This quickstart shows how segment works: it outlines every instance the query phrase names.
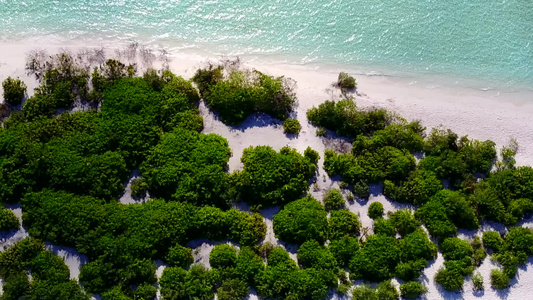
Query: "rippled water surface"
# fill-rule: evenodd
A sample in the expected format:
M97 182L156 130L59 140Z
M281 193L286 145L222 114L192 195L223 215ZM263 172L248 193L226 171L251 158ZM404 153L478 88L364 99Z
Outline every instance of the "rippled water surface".
M154 0L70 0L66 1L36 0L0 0L0 41L45 37L68 40L85 38L106 40L131 39L187 48L206 50L216 54L261 55L282 58L293 63L318 63L351 64L367 71L382 70L389 72L411 72L415 74L438 74L451 77L496 80L507 85L519 85L533 87L533 0L527 0L394 0L285 0L281 1L233 0L204 1Z

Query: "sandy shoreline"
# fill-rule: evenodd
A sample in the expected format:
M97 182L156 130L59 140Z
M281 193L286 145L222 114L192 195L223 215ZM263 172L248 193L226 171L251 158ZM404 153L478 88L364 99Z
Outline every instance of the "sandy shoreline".
M418 120L429 129L442 126L451 129L460 135L467 135L471 138L483 140L490 139L497 144L498 149L507 144L510 138L515 137L521 147L516 158L519 165L533 165L533 122L529 121L533 114L533 92L503 92L495 90L484 91L472 89L439 87L406 79L381 76L357 76L359 96L354 95L358 106L386 108L397 113L408 120ZM302 152L308 145L323 154L325 149L329 146L329 141L315 136L316 129L307 122L306 111L310 108L330 99L337 99L338 90L331 90L331 83L335 81L340 70L333 67L324 66L319 68L294 65L248 63L244 61L245 65L258 69L269 75L289 77L297 81L297 93L299 104L295 114L302 125L302 133L297 137L285 136L279 122L267 117L251 117L238 127L228 127L223 124L201 103L200 110L204 118L205 126L204 133L217 133L227 139L233 153L229 163L230 172L242 168L240 161L242 150L250 146L269 145L277 150L284 146L291 146ZM445 293L433 281L434 274L442 265L443 259L440 255L435 262L429 265L421 279L429 289L426 299L525 299L533 280L533 274L528 263L525 269L520 269L512 287L504 292L495 291L490 288L490 269L494 267L488 257L479 270L483 273L486 288L484 293L474 293L470 282L466 279L463 293ZM55 53L64 48L76 53L81 47L80 45L56 45L40 46L30 43L17 42L12 44L6 43L0 45L0 82L8 76L21 77L26 83L30 90L38 84L32 79L25 75L24 66L26 55L31 51L37 49L46 49L50 53ZM173 72L186 78L190 78L198 67L202 66L208 58L204 56L178 53L172 53L170 68ZM349 206L350 210L359 214L364 226L371 227L372 221L365 215L369 204L375 201L383 202L386 211L392 211L403 207L397 203L388 202L382 195L373 196L365 203L356 202ZM320 167L317 183L318 189L310 188L311 193L320 200L327 189L337 186ZM212 246L204 243L197 248L201 254L196 259L202 262L208 261L209 250ZM77 267L84 260L71 257L69 264ZM278 242L270 229L266 240ZM65 249L57 247L57 251L66 256ZM113 47L109 44L108 49L109 54L113 54ZM271 228L271 221L267 217L266 222ZM86 45L96 47L101 45Z

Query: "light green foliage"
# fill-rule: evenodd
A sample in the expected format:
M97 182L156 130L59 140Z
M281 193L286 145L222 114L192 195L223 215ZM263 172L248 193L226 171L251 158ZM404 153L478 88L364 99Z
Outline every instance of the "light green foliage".
M345 201L343 196L340 190L338 189L330 189L326 194L324 197L324 203L325 209L329 211L332 210L336 210L341 209L345 207Z
M308 110L307 117L313 125L331 130L341 136L345 136L355 138L360 134L369 134L377 130L384 129L390 121L389 113L383 109L370 110L368 111L359 110L352 99L336 101L326 101L318 106Z
M210 107L218 113L223 122L233 125L241 124L248 116L254 112L263 112L279 119L285 120L293 110L296 103L296 97L293 88L293 84L291 80L283 77L277 77L268 76L258 71L253 71L242 69L209 65L207 68L198 70L192 79L198 86L202 95Z
M327 130L325 128L321 127L317 128L316 132L316 136L321 137L325 137L327 134Z
M446 289L452 291L462 289L464 281L464 276L472 274L474 267L472 257L474 253L474 250L471 244L467 241L455 237L453 238L446 238L440 245L442 253L445 259L445 266L439 270L435 276L435 281L442 285Z
M125 294L120 288L120 287L117 286L112 289L106 292L102 293L101 298L103 300L133 300Z
M148 184L147 184L145 179L141 177L140 178L136 178L132 180L131 187L131 195L135 197L139 197L141 198L145 197L148 188Z
M296 119L286 119L283 123L283 128L285 133L293 134L297 135L299 134L301 130L301 126L300 122Z
M477 236L476 235L472 241L471 240L471 245L474 251L472 256L473 262L474 265L477 266L481 265L482 261L486 258L487 254L486 250L483 246L482 239Z
M156 287L154 285L146 284L142 284L135 289L134 294L134 299L145 300L151 300L155 299L157 291Z
M237 258L236 250L233 246L226 244L222 244L216 246L211 250L209 258L209 262L212 268L231 268L235 267Z
M407 209L402 209L395 212L389 214L389 218L392 224L396 229L399 234L403 237L415 231L421 224L418 220L416 220L411 210Z
M358 216L351 212L343 209L344 210L337 210L331 211L330 217L328 221L329 232L328 236L330 240L338 239L345 236L351 236L355 237L359 236L360 230L361 225L359 221Z
M324 247L314 240L309 240L302 244L299 248L297 253L298 263L304 268L327 269L332 270L336 270L337 266L336 260L332 254L329 249Z
M503 272L497 269L493 269L492 271L491 269L491 286L496 289L504 289L508 287L510 282L510 278Z
M368 209L368 215L370 218L375 219L379 218L383 216L384 212L383 204L379 202L374 202L372 203L371 203Z
M437 192L443 189L441 182L432 171L416 170L410 174L407 180L395 183L389 180L385 180L384 185L384 194L395 201L406 203L412 203L416 205L422 205L429 201Z
M161 197L198 204L210 204L224 207L228 205L228 200L226 193L228 183L225 168L231 153L226 140L216 135L204 135L181 129L176 129L175 131L163 135L159 144L152 150L140 169L141 173L146 180L154 196Z
M268 146L258 146L245 149L241 158L243 165L243 170L235 172L230 176L233 198L237 201L246 201L252 206L258 208L284 204L295 200L301 197L309 188L308 181L316 173L316 165L307 158L298 153L295 149L287 147L282 148L279 153Z
M411 152L415 152L422 151L424 143L423 136L425 128L421 126L419 122L406 123L405 121L404 122L391 124L380 130L375 131L371 137L362 134L358 135L353 143L353 153L358 154L366 150L371 151L387 146L391 146L400 149L405 149Z
M396 235L396 230L390 219L378 218L374 220L373 228L374 234L381 234L386 235L391 237L395 237Z
M2 82L3 94L4 102L14 106L21 104L22 101L26 95L27 87L25 83L19 79L14 79L9 77Z
M304 156L310 160L310 161L316 165L317 164L320 157L319 153L308 146L305 150L304 152Z
M399 294L395 287L391 283L390 281L385 281L381 283L374 289L367 285L363 285L355 287L352 293L352 299L355 300L399 300Z
M189 299L208 300L212 299L214 295L213 290L213 284L211 274L212 272L206 269L201 265L194 265L187 271L178 267L168 267L164 270L159 283L161 287L161 295L163 300L182 299Z
M264 271L264 267L263 262L261 258L249 247L242 247L237 256L236 264L235 269L235 274L237 274L240 279L246 282L250 285L255 286L255 279L257 275Z
M482 276L480 272L477 272L472 275L472 279L474 290L478 290L479 291L484 289L484 281Z
M327 214L322 205L316 200L310 197L306 197L290 203L289 203L278 213L273 217L273 228L277 237L286 242L291 243L301 244L308 240L312 239L322 243L326 240L328 232Z
M7 231L16 230L20 227L18 218L16 216L13 212L12 210L7 209L3 207L0 207L0 231Z
M495 231L485 231L483 234L483 242L484 246L494 251L495 252L499 252L502 248L504 244L504 241L499 233Z
M194 259L192 253L192 249L187 247L182 246L178 244L168 249L168 253L165 258L165 259L171 266L175 266L180 267L186 269L193 263Z
M403 284L400 287L401 296L404 298L411 299L415 299L419 297L423 294L427 292L427 288L423 285L420 283L416 281L411 281Z
M344 90L353 89L357 86L356 81L354 77L349 75L349 74L344 72L340 72L339 74L337 83L338 87Z

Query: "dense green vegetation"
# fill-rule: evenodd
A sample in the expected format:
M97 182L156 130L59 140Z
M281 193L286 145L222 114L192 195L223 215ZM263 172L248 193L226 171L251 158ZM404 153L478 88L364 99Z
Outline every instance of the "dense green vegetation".
M353 289L353 299L398 299L400 294L389 282L393 276L405 282L399 289L403 298L416 298L427 290L417 281L430 260L436 259L437 248L421 226L425 226L446 260L434 279L448 290L461 290L465 276L471 274L489 252L502 267L491 273L491 285L504 289L533 252L533 231L523 227L510 227L505 236L490 231L470 242L455 237L460 229L476 230L485 219L513 226L533 212L533 168L515 166L516 146L504 147L497 162L494 142L469 140L448 130L434 129L426 136L419 122L410 123L383 109L359 109L353 100L328 101L308 111L308 120L322 131L329 130L351 141L352 150L340 154L328 148L322 155L309 147L302 153L286 146L277 151L268 146L248 147L241 155L242 169L229 174L227 164L232 154L226 139L214 134L202 134L203 122L197 107L201 96L226 124L239 124L256 111L284 120L285 131L298 133L302 126L289 118L296 104L292 82L282 77L276 78L228 63L197 70L192 83L167 71L147 70L142 77L135 77L136 67L112 59L92 70L77 64L74 57L64 54L52 56L47 64L33 58L26 67L42 83L18 112L16 107L25 96L25 83L6 79L4 89L6 119L0 131L0 198L3 203L21 203L23 222L31 237L0 253L0 277L5 281L3 299L88 299L86 293L99 293L102 299L154 299L158 282L163 300L180 299L244 299L253 287L261 298L284 299L325 299L331 289L346 294L354 280L380 283L375 290L364 284ZM374 220L373 228L362 228L358 213L346 209L349 202L368 199L381 186L389 200L405 203L411 208L385 214L382 203L373 200L367 214ZM74 248L90 260L81 268L80 283L72 281L62 260L44 249L43 241ZM246 202L254 213L271 206L281 206L272 218L274 233L282 244L297 244L297 264L286 250L264 241L267 228L262 215L230 208L236 202ZM340 175L343 190L329 189L320 203L309 195L309 184L317 179L320 155L324 157L324 170L331 176ZM222 242L209 253L210 269L194 263L193 250L186 243L202 238ZM0 232L19 228L18 219L4 207L0 211ZM131 194L136 198L152 197L142 204L124 205L117 202L132 175ZM355 78L340 74L339 85L343 90L355 88ZM168 265L157 283L155 259ZM80 102L91 109L71 113ZM473 276L476 290L484 286Z
M287 133L297 135L299 134L301 130L301 126L300 122L296 119L286 119L283 123L283 128L285 133Z

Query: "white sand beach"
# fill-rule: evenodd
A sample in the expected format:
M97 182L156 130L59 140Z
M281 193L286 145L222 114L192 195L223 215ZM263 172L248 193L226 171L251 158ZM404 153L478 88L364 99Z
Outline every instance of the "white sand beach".
M444 87L413 81L408 78L399 78L359 75L357 93L353 95L358 106L386 108L409 120L419 120L429 130L435 127L449 128L459 134L482 140L490 139L497 144L498 149L507 144L511 138L515 138L520 146L516 159L518 165L533 165L533 92L505 92L493 90L484 91L475 89ZM278 150L284 146L293 147L302 152L308 145L323 155L325 149L343 142L317 137L314 128L306 119L306 110L327 100L338 99L339 91L332 89L331 85L336 79L340 69L326 66L316 67L262 63L244 61L245 65L260 70L269 75L290 77L296 81L296 91L299 104L295 115L302 125L300 136L285 136L280 122L265 116L253 116L237 127L229 127L220 122L202 102L200 109L205 125L204 133L216 133L227 139L233 153L229 163L230 172L243 168L240 159L243 149L250 146L269 145ZM444 264L441 254L437 260L429 264L421 279L429 289L425 299L507 299L511 300L528 299L528 293L533 283L533 273L530 260L519 272L511 287L503 292L490 289L490 269L495 267L488 257L478 270L484 275L485 292L474 292L471 283L467 278L463 293L448 293L433 282L434 273ZM32 79L25 75L24 68L25 56L34 49L46 49L50 54L65 49L75 53L81 49L81 45L38 45L28 42L0 44L0 81L9 76L20 77L25 80L30 90L38 84ZM171 52L170 70L189 79L198 67L203 66L208 59L215 61L220 58ZM372 227L372 221L367 215L368 205L375 201L383 202L386 212L406 207L398 203L392 203L377 192L364 202L355 201L348 206L351 211L358 214L364 227ZM338 182L331 180L320 166L316 187L311 186L310 193L319 200L329 188L338 186ZM196 246L195 260L206 264L212 243L204 242ZM268 229L266 241L279 244L272 231L272 211L264 213ZM79 263L83 263L84 258L72 258L67 256L72 269L79 269ZM117 45L103 45L111 57ZM125 197L122 203L132 203L131 198ZM460 237L471 237L476 233L469 232ZM102 44L84 45L97 49ZM62 249L57 248L57 252L62 256ZM483 228L490 228L490 224L484 224ZM164 266L159 266L159 275ZM529 225L530 219L523 223Z

